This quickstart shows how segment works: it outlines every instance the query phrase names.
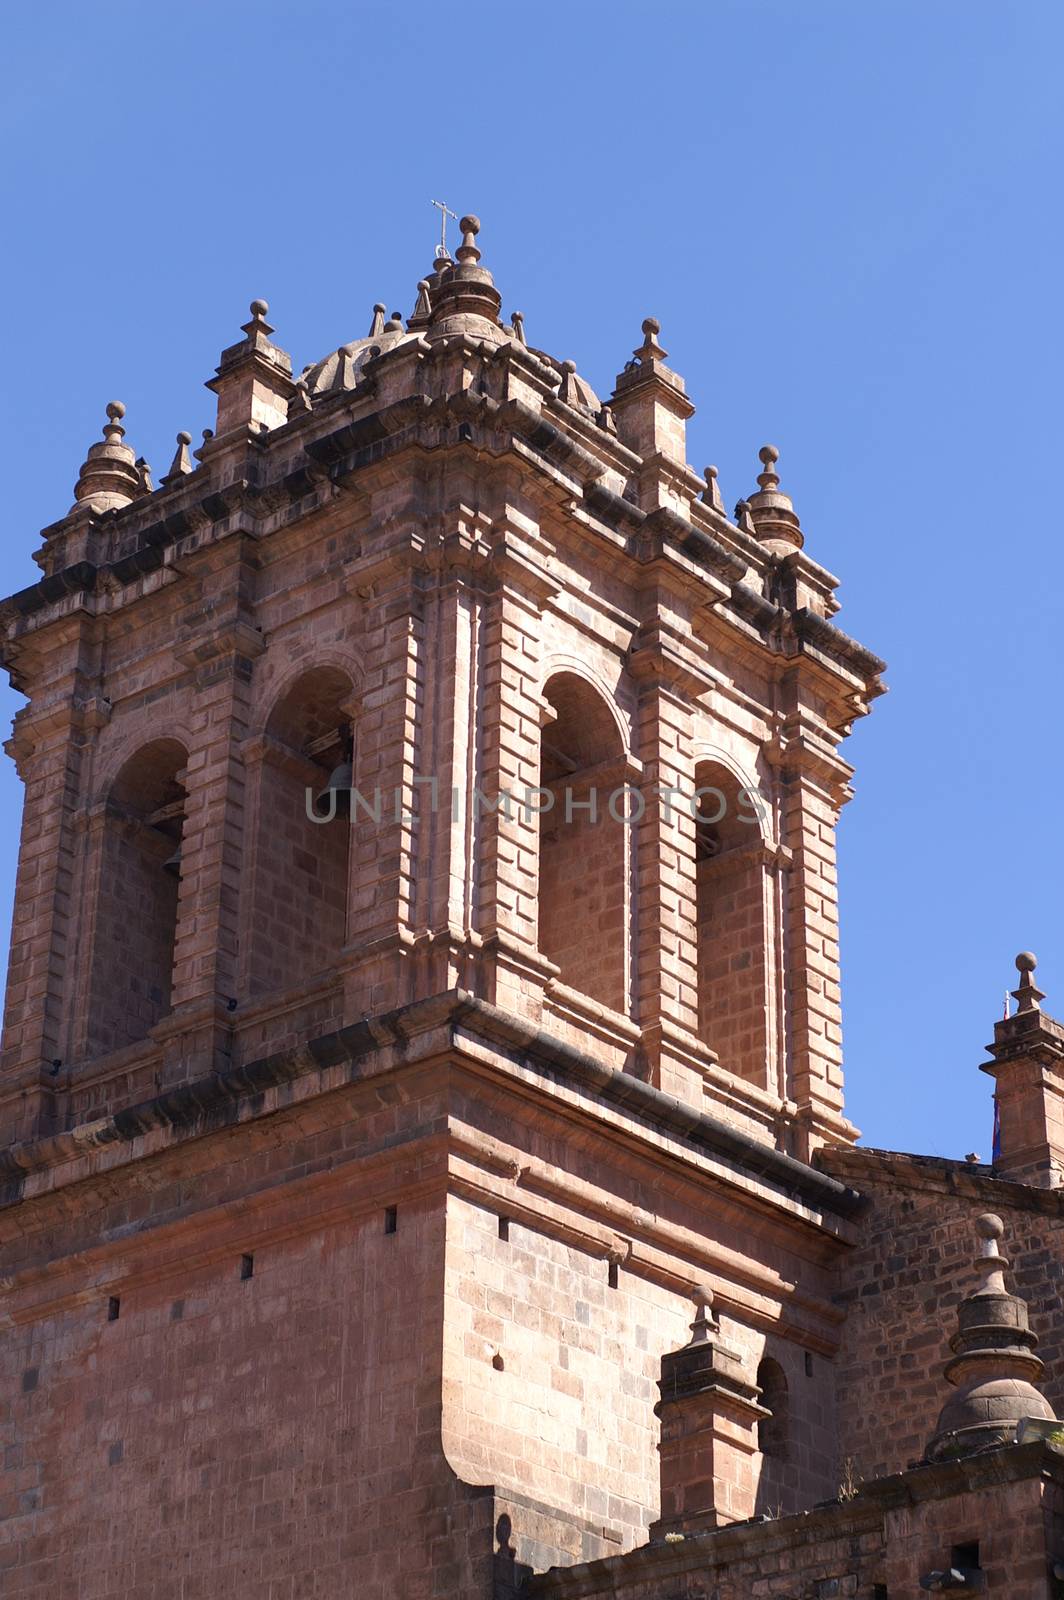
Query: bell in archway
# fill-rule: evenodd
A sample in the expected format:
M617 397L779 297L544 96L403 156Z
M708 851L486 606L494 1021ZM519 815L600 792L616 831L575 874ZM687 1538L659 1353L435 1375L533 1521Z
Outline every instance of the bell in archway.
M339 815L349 815L353 780L353 765L350 759L341 762L334 767L325 785L315 796L314 809L317 816L330 820Z

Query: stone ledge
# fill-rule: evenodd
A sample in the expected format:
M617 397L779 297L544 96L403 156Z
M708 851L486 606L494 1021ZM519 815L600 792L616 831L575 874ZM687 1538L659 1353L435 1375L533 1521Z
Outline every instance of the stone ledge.
M628 1073L608 1067L586 1053L531 1024L458 989L362 1021L223 1073L211 1074L92 1123L52 1137L9 1147L0 1153L0 1206L22 1201L26 1179L33 1174L166 1128L194 1138L263 1112L254 1102L271 1088L335 1067L353 1067L381 1048L392 1046L405 1054L416 1035L447 1026L452 1047L459 1048L460 1032L484 1038L512 1056L532 1056L539 1070L547 1067L563 1081L731 1166L739 1175L758 1180L782 1195L843 1217L855 1215L866 1203L856 1190L706 1113L695 1110Z

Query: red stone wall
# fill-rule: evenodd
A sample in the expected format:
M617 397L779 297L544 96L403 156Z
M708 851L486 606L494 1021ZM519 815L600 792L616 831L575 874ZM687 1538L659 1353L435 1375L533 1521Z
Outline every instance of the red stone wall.
M318 1109L284 1125L244 1130L236 1147L223 1135L152 1169L144 1207L119 1173L105 1189L82 1187L81 1221L69 1221L63 1237L89 1254L46 1260L57 1241L45 1213L26 1215L24 1236L5 1239L4 1266L29 1268L0 1349L4 1452L0 1458L0 1587L6 1600L218 1600L331 1600L343 1593L374 1600L490 1595L492 1516L491 1499L458 1483L440 1446L444 1212L438 1196L416 1194L419 1168L410 1158L373 1164L340 1194L307 1174L341 1166L345 1132ZM364 1106L355 1138L368 1151L418 1114ZM129 1237L123 1219L148 1210L156 1222L152 1238ZM224 1195L230 1202L224 1213L203 1208ZM392 1232L386 1207L397 1205Z

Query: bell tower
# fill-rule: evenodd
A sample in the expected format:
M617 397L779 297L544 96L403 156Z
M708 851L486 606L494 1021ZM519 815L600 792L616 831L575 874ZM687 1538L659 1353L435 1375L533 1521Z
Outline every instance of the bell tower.
M658 1514L657 1382L662 1354L684 1346L692 1287L707 1286L734 1390L755 1419L765 1359L786 1386L815 1349L824 1372L791 1395L795 1448L777 1500L832 1490L832 1444L822 1423L837 1332L828 1275L856 1197L808 1164L819 1145L853 1140L842 1097L834 828L852 775L839 746L880 690L882 663L834 624L836 579L812 559L768 445L756 487L728 518L716 474L687 464L684 428L694 408L651 319L605 400L569 361L534 346L482 263L477 218L463 216L456 258L439 252L407 318L375 305L369 329L295 375L259 300L210 381L218 411L195 452L186 432L159 487L126 440L118 402L80 472L73 509L44 532L39 577L0 612L5 663L26 699L9 746L26 786L0 1085L6 1195L0 1230L12 1376L33 1369L35 1395L76 1380L86 1410L64 1450L111 1459L91 1533L73 1493L45 1497L30 1519L56 1593L109 1519L129 1525L128 1560L163 1565L162 1503L197 1531L159 1597L208 1578L245 1600L278 1558L369 1596L414 1595L427 1568L440 1595L490 1594L500 1565L576 1559L639 1541ZM57 1416L27 1391L18 1426L46 1476L61 1447ZM758 1506L759 1458L750 1428L742 1501Z

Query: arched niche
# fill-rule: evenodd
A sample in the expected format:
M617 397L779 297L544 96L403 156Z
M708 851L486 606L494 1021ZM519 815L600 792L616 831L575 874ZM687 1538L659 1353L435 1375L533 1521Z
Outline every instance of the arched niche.
M245 921L244 986L250 998L289 990L336 966L348 935L351 765L353 761L352 681L341 668L325 665L308 669L284 690L269 713L263 736L252 744L248 756L254 798L249 870L250 886ZM336 792L328 793L332 776L338 775Z
M186 748L176 739L162 738L147 743L126 760L109 789L103 812L95 875L96 903L92 937L86 1036L87 1054L94 1057L141 1041L170 1010L185 814Z
M540 814L538 915L540 951L559 967L562 983L617 1012L626 1011L628 828L624 822L625 747L616 718L601 694L579 674L562 670L548 679L543 691L545 714L541 738L540 786L553 800Z
M723 762L704 761L696 768L697 816L695 832L697 925L698 1027L700 1039L715 1051L723 1067L755 1085L770 1086L773 951L770 889L761 819L754 794Z

